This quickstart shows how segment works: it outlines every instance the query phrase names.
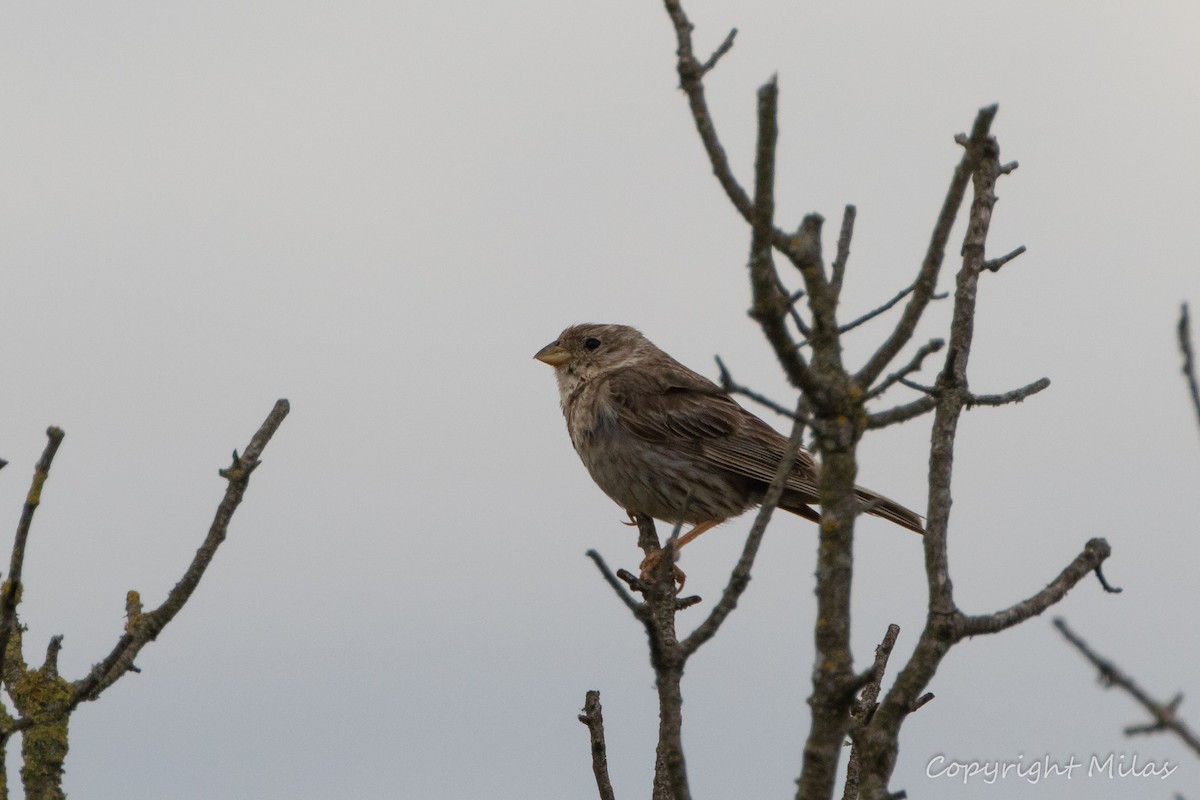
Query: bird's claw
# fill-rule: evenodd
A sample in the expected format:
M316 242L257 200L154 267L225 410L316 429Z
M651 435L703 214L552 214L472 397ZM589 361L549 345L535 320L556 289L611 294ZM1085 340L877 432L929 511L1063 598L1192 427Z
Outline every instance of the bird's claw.
M660 549L647 554L640 566L640 581L645 584L651 584L654 578L653 574L661 561L666 550ZM682 590L686 581L686 574L676 564L672 563L673 581L674 590L677 596Z

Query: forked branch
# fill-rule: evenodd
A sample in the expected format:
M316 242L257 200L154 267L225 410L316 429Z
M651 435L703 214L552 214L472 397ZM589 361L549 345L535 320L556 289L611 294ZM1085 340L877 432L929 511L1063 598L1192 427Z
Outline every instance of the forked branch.
M1200 739L1178 715L1178 708L1182 701L1182 695L1177 695L1170 701L1163 703L1154 699L1131 677L1126 674L1110 660L1097 653L1060 618L1056 618L1053 623L1063 637L1097 668L1102 682L1106 687L1116 686L1134 698L1152 716L1152 723L1125 728L1126 735L1134 735L1168 731L1174 734L1199 757L1200 755Z
M71 707L96 698L127 672L134 670L134 660L142 648L154 639L182 608L195 590L221 543L225 540L230 522L246 491L251 473L260 464L259 457L289 411L288 401L280 399L240 456L234 450L232 464L219 472L227 481L226 492L217 510L206 537L187 569L160 606L143 614L137 592L131 592L127 600L127 618L126 630L109 654L92 668L88 675L72 684Z

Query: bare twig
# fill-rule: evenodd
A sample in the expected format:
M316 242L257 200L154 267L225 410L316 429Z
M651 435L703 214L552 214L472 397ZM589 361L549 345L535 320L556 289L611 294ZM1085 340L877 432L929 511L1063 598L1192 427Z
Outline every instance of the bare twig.
M1114 594L1121 593L1123 589L1111 586L1104 576L1101 565L1097 565L1094 572L1098 580L1105 592Z
M702 64L699 69L699 77L703 78L703 75L712 70L721 58L732 49L737 32L737 28L733 28L707 61Z
M664 0L664 6L676 34L677 71L680 77L680 87L686 95L696 129L718 182L737 211L747 223L753 224L754 203L734 175L726 153L720 141L706 100L703 79L732 45L734 32L727 36L711 58L702 63L696 57L692 40L693 26L683 9L680 0ZM782 253L791 247L791 235L773 227L768 235L773 246Z
M677 70L680 77L680 86L687 96L696 127L717 179L734 206L747 221L751 220L753 205L748 195L735 178L724 150L718 138L705 98L703 83L704 74L716 63L715 59L708 59L711 63L706 70L706 65L699 62L694 53L691 35L693 28L678 0L664 0L664 5L674 27L677 41Z
M688 657L715 635L720 626L737 605L750 580L753 563L771 517L781 498L789 476L801 446L805 426L798 417L803 403L801 399L797 409L797 414L787 449L768 488L745 543L742 554L720 599L708 616L680 645L684 656Z
M991 259L984 262L981 269L990 271L994 273L1010 261L1018 257L1026 252L1026 247L1022 245L1005 255L996 259Z
M957 138L968 149L960 168L968 168L975 189L962 250L962 266L957 275L950 335L944 365L930 396L911 403L905 413L915 413L932 402L935 412L931 440L929 485L930 496L924 545L929 601L928 617L913 654L882 701L870 727L862 733L863 760L862 793L867 798L885 797L898 750L897 735L903 719L926 701L924 691L949 649L965 637L1004 630L1044 610L1059 600L1088 573L1096 571L1112 551L1102 538L1089 541L1080 555L1046 588L1008 609L982 616L966 616L956 606L948 566L947 539L951 501L951 480L958 419L970 404L985 404L968 392L967 367L973 339L978 285L995 199L995 182L1005 169L999 162L999 144L986 132L996 107L981 110L971 137ZM1039 381L1021 389L985 401L1012 402L1045 388L1046 381ZM860 374L878 375L874 365L883 364L895 354L882 347ZM903 321L895 335L906 338ZM962 173L956 173L953 185L959 183ZM940 260L935 254L926 264ZM916 297L905 310L906 317Z
M912 372L914 363L918 365L925 353L919 351L915 360L901 370L889 376L874 390L867 397L874 397L896 383L920 392L926 396L881 412L868 414L867 429L877 429L908 421L936 409L940 389L919 384L903 376ZM999 395L974 395L966 392L963 397L963 409L967 410L977 407L990 407L1019 402L1049 387L1049 378L1043 378L1027 385ZM941 349L941 340L934 340L938 345L929 352Z
M644 620L649 642L651 663L655 672L659 706L659 732L652 800L690 800L681 734L682 722L682 695L680 686L685 658L681 652L675 629L676 600L673 558L668 556L654 560L648 583L644 583L644 597L648 612ZM648 557L661 551L653 519L644 515L637 515L640 546Z
M1177 330L1179 346L1183 357L1182 371L1188 384L1194 410L1200 423L1200 385L1198 385L1193 352L1189 310L1188 304L1184 303L1181 307L1180 317Z
M936 338L921 346L907 365L889 375L876 386L866 393L865 399L869 400L880 396L898 382L904 380L921 369L924 360L928 355L940 351L944 344L944 339Z
M790 409L774 401L758 392L736 382L720 357L718 355L715 359L719 369L719 382L724 392L730 394L739 394L787 418L800 421L807 425L812 425L813 421L810 417L797 410Z
M1031 396L1042 391L1050 386L1050 379L1042 378L1025 386L1002 394L992 395L977 395L969 394L965 399L965 407L969 409L978 406L998 406L1021 402Z
M928 413L936 408L936 400L929 396L924 396L915 400L888 410L868 415L867 424L867 430L883 428L892 425L902 423ZM903 378L899 382L904 383Z
M1154 721L1147 725L1133 726L1126 729L1126 735L1170 731L1180 738L1195 754L1200 755L1200 738L1178 717L1177 711L1182 698L1179 694L1169 702L1164 704L1154 700L1134 679L1124 673L1111 661L1098 654L1072 630L1062 618L1055 618L1053 623L1063 637L1090 661L1096 667L1105 686L1117 686L1130 695L1152 715Z
M916 699L910 707L909 712L912 713L918 710L926 704L936 698L935 695L927 692Z
M101 693L134 667L133 662L140 650L155 638L182 608L195 590L218 548L225 538L234 513L242 500L252 472L260 464L259 457L289 411L287 400L279 400L253 437L241 457L234 451L232 465L218 472L229 482L224 497L219 505L206 538L187 569L160 606L152 611L141 614L139 599L127 604L127 614L130 608L136 609L137 614L131 614L124 634L106 657L94 666L87 676L71 685L71 709L85 701L95 700Z
M776 121L778 88L774 78L758 90L758 135L755 166L755 199L751 217L752 235L749 268L753 299L750 314L760 325L774 349L786 374L793 385L807 391L815 390L816 386L803 358L797 350L785 323L785 316L790 309L786 293L779 288L779 279L773 263L773 229L775 149L778 130Z
M1001 611L986 615L973 616L957 615L955 622L955 636L959 639L986 633L997 633L1042 613L1063 598L1070 589L1089 574L1095 571L1111 554L1111 548L1104 539L1095 538L1088 541L1083 550L1055 579L1043 589L1025 600Z
M578 717L579 721L587 726L590 736L593 770L599 794L600 800L614 800L614 794L608 772L603 720L599 691L593 690L586 692L583 712Z
M993 105L980 110L976 118L970 137L962 140L964 151L962 158L954 173L922 264L914 284L914 291L893 331L855 376L855 382L862 387L872 385L912 336L918 322L934 292L952 227L961 205L970 179L983 156L985 143L998 107Z
M891 309L914 291L915 283L903 289L894 296L890 300L855 319L838 327L838 332L843 334L849 332ZM809 339L798 341L797 346L801 347L810 344Z
M7 657L10 635L16 620L16 608L20 601L22 589L21 582L25 552L33 517L40 503L41 494L57 451L65 435L62 429L50 426L46 432L48 440L41 456L35 467L34 475L25 502L14 539L8 576L0 591L0 675L3 671L4 661Z
M643 604L633 598L621 583L617 576L611 570L600 554L595 549L590 549L585 553L595 564L608 584L634 615L640 619L644 611Z
M910 285L896 294L895 296L883 304L853 320L840 326L839 332L844 333L848 332L860 326L891 309L903 299L912 293L916 285Z
M874 661L871 668L861 675L856 682L861 682L862 690L859 697L852 706L851 711L854 722L851 728L852 745L847 767L845 784L843 794L843 800L857 800L859 793L860 761L861 756L858 741L858 734L869 722L875 710L887 664L898 637L900 630L898 625L890 624L884 638L876 648Z
M847 204L844 209L835 258L831 266L830 287L835 297L840 297L846 269L856 216L856 207L851 204Z

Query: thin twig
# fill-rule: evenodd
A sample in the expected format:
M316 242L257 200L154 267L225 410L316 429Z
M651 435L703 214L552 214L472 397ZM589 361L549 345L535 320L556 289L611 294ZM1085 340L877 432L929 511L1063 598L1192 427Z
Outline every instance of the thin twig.
M856 207L848 203L844 208L835 257L831 267L830 288L835 298L840 297L844 279L856 217Z
M1050 584L1032 596L1008 608L991 614L974 616L959 615L955 621L955 634L958 639L983 634L1000 632L1043 612L1063 598L1072 587L1099 567L1111 554L1111 548L1103 538L1093 538L1087 542L1083 550Z
M785 315L791 310L786 292L780 289L778 276L773 263L773 234L775 150L777 137L777 84L774 78L758 90L758 136L756 148L754 205L751 217L752 231L749 265L752 300L750 314L760 325L766 337L773 347L785 372L793 386L809 392L815 391L816 385L802 356L798 353L785 323Z
M811 427L813 423L812 419L806 415L801 415L795 410L790 409L751 389L734 381L728 369L718 355L715 359L719 369L719 382L725 394L739 394L771 410L780 415L793 420L798 420Z
M593 770L599 794L600 800L616 800L608 773L604 728L599 691L591 690L586 692L583 712L578 717L579 721L588 727L590 738Z
M733 28L707 61L700 66L700 77L713 69L721 58L733 48L735 38L738 32L736 28Z
M674 564L672 557L658 557L651 568L643 593L648 612L643 620L649 641L651 662L655 672L659 706L659 731L652 797L656 800L691 800L682 745L682 694L680 686L685 658L676 635L675 616L679 606L676 601ZM639 530L639 545L648 557L662 552L653 518L640 514L636 516Z
M838 327L838 332L843 334L849 332L891 309L911 293L915 287L915 283L902 290L889 300L852 321ZM809 339L798 342L797 346L805 346L809 344Z
M595 549L590 549L585 553L595 564L606 581L635 616L640 619L644 611L644 606L625 590L618 578L611 570L600 554Z
M936 400L929 396L924 396L913 401L893 408L883 412L874 413L868 415L866 426L868 430L878 429L905 422L934 410L937 404Z
M1022 245L1005 255L996 259L991 259L984 262L981 269L990 271L994 273L999 271L999 269L1009 262L1026 252L1026 247Z
M855 376L855 382L862 387L872 385L909 340L915 331L917 324L934 292L951 231L964 197L968 183L983 156L985 143L998 108L994 105L981 109L978 113L969 138L963 138L964 153L954 173L922 264L914 284L914 291L893 331Z
M289 401L280 399L252 438L241 456L234 450L231 467L219 470L219 474L227 480L225 495L218 507L206 538L181 578L158 608L130 619L126 631L105 659L95 665L85 678L73 682L70 706L73 710L80 702L93 700L132 668L134 660L142 648L154 639L182 608L195 590L221 543L225 540L230 522L246 491L251 473L260 464L259 457L289 412Z
M799 419L804 401L800 399L788 446L763 499L745 543L742 553L718 602L707 617L680 645L685 659L715 635L720 626L734 609L749 583L753 564L770 519L782 496L802 443L804 425Z
M852 746L847 766L846 779L843 794L843 800L857 800L859 793L860 764L861 752L858 742L858 732L868 724L875 710L887 664L900 632L899 625L890 624L881 643L876 647L875 658L871 668L857 678L856 683L861 683L862 689L859 697L852 706L851 712L854 722L851 731Z
M1151 714L1154 720L1152 724L1125 729L1127 734L1166 731L1174 732L1195 754L1200 755L1200 739L1176 714L1181 697L1177 695L1171 702L1165 704L1155 701L1135 680L1124 673L1111 661L1098 654L1070 629L1064 619L1056 618L1052 622L1062 635L1099 670L1101 679L1106 686L1117 686L1130 695Z
M868 398L875 397L883 390L896 383L920 392L926 396L887 410L868 415L867 429L877 429L908 421L931 411L937 407L938 389L914 382L902 375L912 372L912 364L925 356L920 351L917 358L903 369L889 376L874 390L868 394ZM992 395L974 395L967 392L963 398L963 406L966 411L976 407L991 407L1020 402L1050 386L1049 378L1042 378L1027 385L1002 394ZM937 346L934 350L941 349L940 339Z
M695 56L691 35L693 28L678 0L664 0L664 5L676 33L677 47L677 71L680 77L680 86L687 96L696 127L716 177L734 206L747 221L751 220L753 205L750 198L734 176L726 154L719 140L705 99L703 78L707 71Z
M889 375L865 395L865 400L870 400L880 396L895 384L921 369L924 360L928 355L940 351L944 344L944 339L936 338L920 347L907 365Z
M703 79L719 58L727 52L726 41L732 46L733 32L717 49L713 57L702 63L696 57L692 40L693 26L683 9L680 0L664 0L664 6L676 34L677 71L680 77L680 87L686 95L696 129L718 182L737 211L747 223L753 224L754 203L734 175L726 153L720 141L706 100ZM786 253L791 245L791 235L773 226L768 235L774 248Z
M1002 394L990 395L980 395L968 394L964 400L966 409L978 406L998 406L1021 402L1030 396L1042 391L1050 386L1050 379L1042 378L1025 386Z
M1189 310L1188 304L1184 303L1181 307L1180 317L1177 330L1179 346L1183 357L1182 371L1188 384L1194 410L1200 423L1200 385L1198 385L1193 352Z
M40 504L41 494L57 451L65 435L63 430L57 427L49 427L46 432L48 440L41 456L35 467L34 473L14 538L8 577L0 590L0 674L2 674L10 637L15 622L17 606L20 602L22 590L21 583L26 546L34 514Z

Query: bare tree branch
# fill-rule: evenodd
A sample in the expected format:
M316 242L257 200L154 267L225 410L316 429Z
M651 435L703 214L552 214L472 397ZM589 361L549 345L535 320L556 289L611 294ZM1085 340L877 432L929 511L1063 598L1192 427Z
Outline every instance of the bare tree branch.
M600 800L614 800L614 794L608 772L603 721L599 690L586 691L583 713L578 716L579 721L587 726L590 736L593 770L599 794Z
M679 0L664 0L664 5L675 30L677 42L677 70L680 77L680 85L687 96L696 127L717 179L734 206L747 221L751 221L753 205L748 195L735 178L725 152L719 140L705 99L703 77L716 64L716 57L702 65L695 56L691 36L693 26L683 10ZM726 41L732 46L732 37L727 37Z
M1026 247L1022 245L1007 254L999 258L985 261L981 268L994 273L1010 261L1018 257L1026 252ZM1002 172L1006 171L1002 167Z
M827 276L821 250L822 216L808 213L795 232L783 233L774 223L778 87L774 77L759 90L753 198L738 184L719 141L704 95L703 78L732 44L732 34L704 64L693 55L692 26L678 0L663 0L677 35L677 67L698 133L718 181L752 232L749 268L753 297L751 316L758 321L792 385L803 393L802 409L812 414L815 450L820 459L817 493L821 508L817 578L818 619L809 729L796 799L823 800L832 793L844 736L853 732L860 752L860 788L863 798L884 799L898 750L897 735L903 719L933 697L924 690L950 647L967 634L1005 629L1047 608L1090 571L1097 572L1110 551L1104 540L1093 540L1051 586L1006 610L972 618L957 609L949 576L947 549L953 452L959 417L969 407L1017 402L1049 385L1045 379L1001 395L972 395L968 388L967 365L973 337L976 296L981 271L996 271L1023 251L1022 247L998 259L985 259L985 246L995 200L995 180L1016 168L1016 162L1000 163L998 143L989 135L997 106L980 109L969 135L955 137L964 151L951 179L925 254L911 286L884 305L844 326L837 323L837 309L846 273L855 218L854 207L845 207L833 269ZM930 612L914 653L873 715L863 710L875 703L882 666L863 676L854 674L850 651L849 618L854 519L863 509L855 494L856 446L865 430L908 419L934 410L930 457L930 504L924 544ZM771 495L754 527L723 596L704 623L681 643L676 640L673 615L680 605L672 596L671 541L662 558L652 520L638 517L642 545L648 556L661 555L648 577L629 584L644 595L645 623L659 689L660 731L654 798L685 800L688 790L679 740L679 681L686 658L713 635L746 586L750 567L778 488L773 482ZM935 291L953 225L971 181L974 189L954 295L953 317L943 367L934 387L922 387L908 379L928 355L943 348L940 340L921 347L908 365L879 380L910 340ZM908 298L893 329L854 376L842 364L840 336ZM881 413L867 416L863 404L897 383L914 386L926 396ZM782 283L773 259L778 250L798 269L804 282L804 292L793 293ZM808 361L801 355L787 323L788 316L813 350ZM724 388L764 401L735 384L720 361ZM805 296L811 317L807 323L793 308L798 298ZM874 679L876 687L855 705L854 694ZM851 712L864 715L852 725ZM797 426L804 414L791 415Z
M785 323L785 315L791 310L786 293L779 288L779 279L773 263L772 233L773 229L775 149L777 136L777 82L773 79L758 90L758 135L755 166L755 200L751 217L752 235L749 268L753 298L750 314L760 325L765 335L772 345L786 374L793 385L806 391L815 390L816 385L803 358L797 350Z
M191 596L220 545L224 540L233 515L243 498L252 472L260 464L259 457L289 411L289 403L280 399L253 437L241 457L234 451L232 465L218 472L229 482L224 497L219 505L207 536L186 571L159 607L148 613L140 613L140 602L135 592L127 601L128 620L125 633L106 657L94 666L88 675L72 684L71 708L84 701L95 700L103 691L132 669L134 660L142 648L154 639L179 611Z
M994 395L979 395L969 394L965 399L965 407L969 409L978 406L998 406L1021 402L1034 394L1038 393L1049 387L1051 382L1048 378L1042 378L1027 385L1002 394Z
M599 553L595 549L590 549L585 553L595 564L608 584L635 616L641 619L644 612L642 604L632 597L625 589Z
M889 375L881 381L864 396L867 401L880 396L898 382L919 371L922 367L923 361L928 355L940 351L944 344L944 339L936 338L921 346L907 365Z
M1097 569L1111 554L1111 548L1104 539L1095 538L1088 541L1083 551L1046 587L1029 598L1006 609L988 615L970 616L958 614L955 621L955 637L961 639L982 634L997 633L1042 613L1063 598L1078 582Z
M936 408L936 400L930 396L924 396L905 404L900 405L886 411L870 414L867 419L867 430L878 429L905 422L928 413ZM900 383L905 383L904 379L899 379Z
M57 451L65 435L61 428L51 427L46 430L48 442L35 468L33 479L25 502L14 539L8 576L0 591L0 674L3 674L11 632L16 622L16 609L22 593L21 581L25 551L33 517L40 503L41 494Z
M851 713L855 723L851 726L852 747L848 761L843 796L843 800L857 800L859 791L860 763L860 751L857 739L859 733L869 721L875 710L887 664L898 637L900 630L898 625L890 624L880 645L876 647L875 658L871 668L859 678L863 686L860 696L852 706Z
M1095 652L1069 627L1064 619L1056 618L1052 622L1062 635L1099 670L1100 677L1105 686L1117 686L1131 696L1152 715L1154 721L1148 725L1132 726L1126 729L1126 735L1170 731L1180 738L1196 755L1200 756L1200 738L1178 717L1177 712L1182 696L1178 695L1166 704L1156 701L1132 678L1119 669L1114 663Z
M1179 346L1183 357L1182 371L1188 384L1194 410L1196 411L1198 422L1200 422L1200 385L1198 385L1192 346L1192 338L1190 324L1189 307L1185 302L1181 307L1180 317L1177 330Z
M800 411L792 410L749 388L736 382L722 360L718 355L715 359L719 369L719 383L725 393L742 395L782 416L794 420L798 420L808 425L812 425L813 421L809 416Z
M848 203L844 208L835 257L831 267L830 287L835 298L839 299L844 279L856 217L856 207Z
M881 412L868 414L867 429L877 429L908 421L934 410L937 406L938 388L920 385L904 377L912 372L914 363L918 365L925 355L923 347L909 365L885 379L878 388L867 394L871 397L897 383L921 392L927 395ZM967 392L963 398L963 409L968 410L976 407L1004 405L1019 402L1049 387L1050 382L1047 377L1027 385L999 395L974 395ZM937 344L933 351L941 349L941 340L935 340Z
M914 291L915 283L901 290L889 300L848 323L843 324L838 327L838 332L843 334L851 331L891 309ZM944 299L948 296L943 293L932 295L931 300ZM811 343L807 338L797 343L797 346L802 347Z
M649 640L651 661L656 677L660 722L652 800L691 800L682 745L682 695L680 685L686 656L682 654L675 628L676 601L674 563L673 555L669 552L654 562L649 581L644 586L645 603L648 611L644 621ZM639 543L648 558L661 550L653 518L638 514Z
M713 69L721 58L732 49L738 30L734 27L706 62L700 66L700 78Z
M956 607L949 573L947 543L951 502L951 478L958 419L970 403L983 404L968 391L967 369L974 331L976 299L980 273L985 264L985 245L995 201L995 182L1009 167L1000 165L998 143L985 131L996 111L994 106L981 111L971 138L958 137L968 150L960 167L969 166L975 189L962 250L962 266L957 275L949 343L943 369L930 396L909 405L915 410L932 401L935 411L930 448L929 507L924 543L929 602L928 617L913 654L880 704L869 726L862 733L862 797L874 800L888 796L888 783L898 751L897 734L904 718L923 703L924 690L951 646L966 636L1006 629L1044 610L1058 600L1085 575L1098 569L1111 552L1105 540L1094 538L1050 586L1019 604L994 614L969 618ZM1012 402L1046 387L1041 380L1010 394L986 400ZM871 363L885 363L895 353L882 348L861 374L878 375ZM905 338L903 321L895 333ZM953 184L957 184L962 176L957 172Z
M753 563L771 517L781 498L788 478L801 446L805 426L799 417L801 408L799 406L788 446L764 497L748 536L741 556L720 599L708 616L681 644L684 657L688 657L715 635L723 622L734 609L750 580ZM802 408L803 398L800 402Z
M952 227L962 203L969 180L982 159L991 124L998 110L996 105L979 110L970 137L964 140L964 154L954 173L922 264L914 284L913 294L894 330L854 377L859 386L871 386L914 334L918 322L934 292Z
M705 96L703 78L716 64L720 57L731 48L736 29L729 34L710 59L703 63L696 58L692 38L693 25L686 15L679 0L664 0L664 6L674 28L677 44L677 71L680 77L680 86L687 97L694 123L717 180L734 207L747 223L753 224L754 203L735 177L724 149L720 142ZM781 252L787 252L791 245L791 235L773 227L769 234L773 246Z

